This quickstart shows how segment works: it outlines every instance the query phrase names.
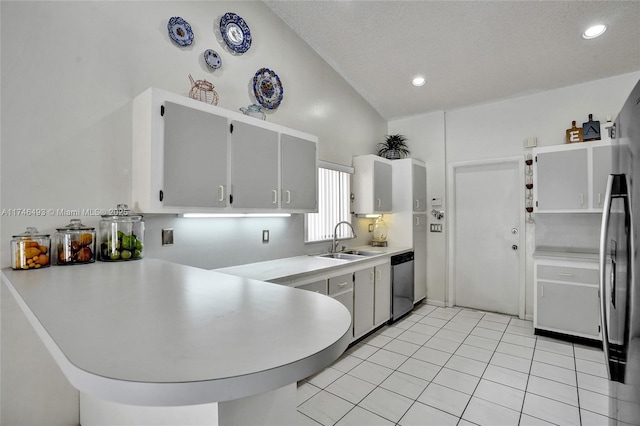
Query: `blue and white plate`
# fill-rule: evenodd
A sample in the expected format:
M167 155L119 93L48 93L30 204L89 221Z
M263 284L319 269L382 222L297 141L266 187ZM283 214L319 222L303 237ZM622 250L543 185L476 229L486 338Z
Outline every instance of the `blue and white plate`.
M207 65L208 66L213 69L218 69L222 65L222 61L220 56L219 55L215 50L211 49L207 49L206 51L205 49L203 56L204 56L204 60Z
M253 79L253 88L254 94L259 104L268 109L276 109L280 104L283 98L283 89L281 81L278 75L268 68L261 68L256 73Z
M220 20L220 31L223 39L230 49L238 53L245 53L251 46L252 39L250 30L243 18L236 14L228 12L224 14Z
M167 26L169 35L174 42L181 46L187 46L192 44L194 37L194 35L190 24L180 17L173 17L169 19Z

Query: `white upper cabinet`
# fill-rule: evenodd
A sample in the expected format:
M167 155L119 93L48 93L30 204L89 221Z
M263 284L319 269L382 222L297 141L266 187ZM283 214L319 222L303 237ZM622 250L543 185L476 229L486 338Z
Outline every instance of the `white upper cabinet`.
M587 142L534 149L534 196L536 203L536 209L538 213L553 212L597 212L602 211L606 181L611 169L611 145L607 142Z
M384 213L391 213L392 209L392 170L391 161L375 155L365 155L353 157L353 166L355 170L353 177L353 183L354 201L353 205L354 213L359 214Z
M312 212L317 210L317 137L260 120L159 89L151 88L135 98L133 104L132 206L135 211L150 213L183 213L264 212L276 211L297 212Z

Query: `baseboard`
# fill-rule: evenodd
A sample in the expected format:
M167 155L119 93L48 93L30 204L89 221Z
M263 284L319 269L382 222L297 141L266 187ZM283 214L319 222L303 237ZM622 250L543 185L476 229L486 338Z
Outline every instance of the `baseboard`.
M533 314L525 314L525 315L524 319L528 321L533 321Z
M426 299L426 304L440 307L444 307L446 306L444 302L442 301L430 299Z

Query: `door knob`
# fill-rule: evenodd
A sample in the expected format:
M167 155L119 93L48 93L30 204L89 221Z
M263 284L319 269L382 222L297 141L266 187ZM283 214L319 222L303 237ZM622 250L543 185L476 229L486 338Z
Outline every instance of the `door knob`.
M518 250L518 246L514 244L513 246L512 244L512 250L516 251Z

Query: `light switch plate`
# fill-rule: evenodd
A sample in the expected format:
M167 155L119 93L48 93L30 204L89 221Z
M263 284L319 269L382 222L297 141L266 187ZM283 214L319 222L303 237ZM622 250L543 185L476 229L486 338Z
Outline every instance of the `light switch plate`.
M162 246L169 245L173 245L173 228L164 228L166 229L162 229Z
M442 198L440 197L434 197L433 199L432 197L431 204L433 206L442 206Z

